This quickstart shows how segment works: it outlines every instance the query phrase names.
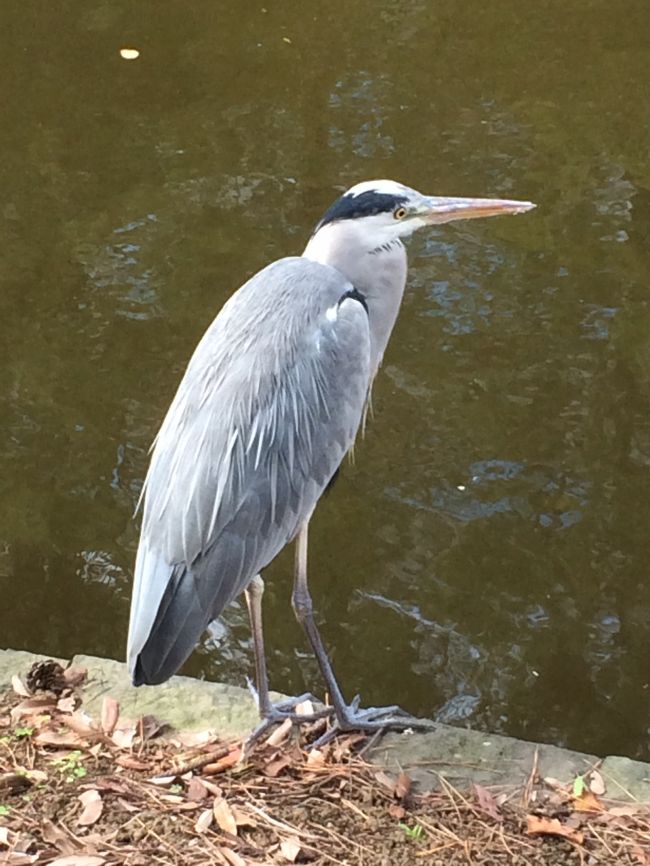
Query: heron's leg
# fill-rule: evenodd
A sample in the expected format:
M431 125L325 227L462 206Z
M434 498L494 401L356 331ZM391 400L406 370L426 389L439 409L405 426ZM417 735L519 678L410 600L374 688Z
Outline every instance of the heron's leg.
M312 722L332 715L332 708L328 707L310 714L299 714L295 712L295 706L308 700L316 700L308 693L273 704L270 697L262 621L262 600L264 589L264 582L260 575L256 575L245 590L245 596L249 614L254 649L256 676L256 699L261 722L248 737L244 745L243 755L248 754L252 746L276 724L288 719L297 724Z
M387 729L404 730L408 728L432 729L436 727L433 721L414 717L406 713L397 706L391 706L376 708L359 709L359 697L355 698L350 705L346 704L336 678L328 655L314 619L312 600L308 589L307 572L308 523L304 523L297 536L294 587L292 601L295 614L306 634L316 657L323 677L326 683L335 712L336 722L332 729L317 741L316 746L321 745L331 739L339 731L349 731L354 730L373 731Z
M258 709L261 718L267 718L271 709L271 703L269 693L268 677L262 619L262 599L264 591L264 581L259 573L251 581L245 591L245 597L248 610L252 633L255 663L257 699Z
M296 618L302 627L311 645L327 687L337 718L340 718L347 708L342 693L335 676L329 657L314 619L312 599L308 589L307 572L308 537L308 522L305 522L299 531L296 542L294 586L292 597L292 604Z
M256 674L256 699L261 719L267 719L274 723L281 720L294 717L298 720L310 721L332 713L331 709L313 714L302 716L289 712L294 706L307 700L316 700L311 694L307 693L275 703L271 703L268 678L262 620L262 600L264 589L264 582L261 575L256 575L245 590L245 596L248 609L253 640Z

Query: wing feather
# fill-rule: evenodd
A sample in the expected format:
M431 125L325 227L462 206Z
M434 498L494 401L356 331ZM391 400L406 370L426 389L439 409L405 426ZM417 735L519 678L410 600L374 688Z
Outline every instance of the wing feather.
M136 566L129 639L129 664L135 682L161 682L174 672L189 654L205 627L296 534L351 446L360 423L370 384L370 339L367 313L360 302L343 297L352 287L339 272L307 259L281 259L255 276L229 300L199 343L156 439L145 485L142 531Z

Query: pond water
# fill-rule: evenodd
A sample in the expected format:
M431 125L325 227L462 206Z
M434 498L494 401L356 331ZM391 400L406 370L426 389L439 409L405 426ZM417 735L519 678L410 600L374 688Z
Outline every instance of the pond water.
M67 656L79 652L123 658L137 526L132 518L152 440L197 340L230 293L266 262L301 251L315 221L342 189L360 180L388 176L433 194L531 198L539 208L526 216L441 227L410 242L410 287L374 395L375 414L365 439L312 522L310 561L315 601L344 691L449 722L587 749L647 758L650 709L650 170L649 5L644 2L546 2L426 0L264 4L78 0L56 5L7 1L2 7L0 163L0 645ZM286 551L267 572L266 617L272 684L286 693L319 686L317 671L290 611L291 555ZM186 673L242 684L253 665L244 605L234 606L186 666ZM125 46L140 50L136 61L119 56Z

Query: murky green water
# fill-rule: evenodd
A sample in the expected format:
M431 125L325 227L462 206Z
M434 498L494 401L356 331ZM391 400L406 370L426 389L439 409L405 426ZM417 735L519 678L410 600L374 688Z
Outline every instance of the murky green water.
M78 651L123 658L137 528L131 520L152 439L196 341L231 291L268 260L300 251L316 219L342 187L363 179L391 176L431 193L531 198L540 208L528 216L446 227L412 241L410 288L375 394L375 418L356 458L317 513L310 538L313 590L346 692L454 722L583 748L648 757L650 610L650 155L648 66L650 7L646 2L546 2L426 0L345 3L123 2L9 3L2 4L0 36L0 644L67 655ZM289 607L291 560L285 553L268 572L267 615L273 685L294 692L319 681ZM186 668L194 674L242 683L252 664L244 608L237 608ZM133 45L142 52L137 62L121 60L118 49Z

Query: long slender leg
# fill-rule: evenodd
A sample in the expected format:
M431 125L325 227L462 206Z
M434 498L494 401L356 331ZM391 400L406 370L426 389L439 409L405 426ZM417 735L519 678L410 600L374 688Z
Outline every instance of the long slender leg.
M244 747L244 754L248 753L253 744L268 732L275 724L289 718L296 724L307 723L332 715L332 708L326 708L311 714L298 715L294 710L296 705L308 700L314 700L313 696L308 693L273 704L270 697L262 621L262 600L264 589L264 582L260 575L255 575L245 591L245 596L249 614L254 649L256 676L256 695L259 714L262 721L248 737Z
M406 713L396 706L358 710L358 697L350 705L346 704L336 678L328 655L314 619L312 600L308 589L307 572L308 521L301 528L297 537L294 587L292 601L295 614L306 634L316 658L330 694L335 713L337 730L375 730L393 728L402 730L407 728L432 729L436 726L431 720L416 718ZM336 726L329 734L319 740L320 744L336 734Z
M262 599L264 591L264 582L261 575L256 575L249 584L245 591L245 595L249 616L253 641L256 675L257 700L258 708L261 718L265 718L269 715L271 708L262 620Z
M308 532L308 521L300 529L296 540L294 585L292 599L292 604L296 618L304 630L314 652L322 674L325 680L336 715L340 719L347 707L333 670L331 663L313 616L313 603L308 589L307 572Z

